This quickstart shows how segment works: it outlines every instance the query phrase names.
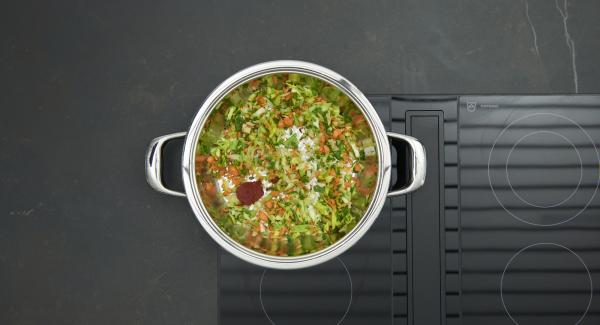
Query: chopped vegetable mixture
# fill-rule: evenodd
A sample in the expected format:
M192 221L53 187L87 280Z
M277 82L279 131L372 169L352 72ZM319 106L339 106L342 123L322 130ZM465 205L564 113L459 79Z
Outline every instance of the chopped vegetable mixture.
M299 74L272 74L248 82L236 88L223 99L211 114L204 126L197 145L195 162L197 181L203 201L211 216L224 232L237 241L254 250L271 255L286 256L302 255L320 250L334 243L353 229L368 207L377 180L378 162L375 142L370 128L362 113L348 97L336 88L317 78Z

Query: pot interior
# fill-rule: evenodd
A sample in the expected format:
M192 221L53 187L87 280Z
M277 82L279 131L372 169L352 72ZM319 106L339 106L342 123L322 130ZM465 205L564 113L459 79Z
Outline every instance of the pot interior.
M360 221L371 203L379 175L378 148L370 124L361 110L341 89L313 76L296 73L275 73L262 76L242 84L232 90L212 109L198 137L195 153L194 167L197 188L204 206L221 231L241 245L258 252L274 256L296 256L317 252L330 246L348 234Z

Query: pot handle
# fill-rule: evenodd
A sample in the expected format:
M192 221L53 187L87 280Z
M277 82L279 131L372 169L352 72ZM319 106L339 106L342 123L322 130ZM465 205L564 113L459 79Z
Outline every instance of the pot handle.
M173 139L185 137L187 133L185 132L179 132L158 137L152 140L147 150L146 154L145 169L147 182L155 190L162 193L182 197L186 197L185 193L168 189L163 185L162 178L162 148L165 143Z
M388 192L387 197L392 197L405 194L413 191L421 187L424 183L426 176L426 154L425 149L421 143L416 138L401 134L391 132L387 132L387 135L390 141L401 141L407 143L410 150L410 180L409 184L402 188L396 189L394 185Z

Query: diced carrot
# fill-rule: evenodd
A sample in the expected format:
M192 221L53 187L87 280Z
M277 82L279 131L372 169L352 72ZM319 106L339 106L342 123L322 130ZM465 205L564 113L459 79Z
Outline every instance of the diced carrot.
M215 160L213 156L210 156L206 159L209 164L211 164L215 162Z
M256 99L257 103L262 106L265 106L266 102L266 101L265 97L261 96L257 96Z
M265 207L268 207L266 208L271 209L273 206L273 202L269 200L270 201L265 202Z
M254 79L250 81L249 80L249 85L253 88L257 88L259 84L259 80L258 79Z
M349 182L345 182L344 185L345 188L347 189L351 187L351 183Z
M361 168L360 164L356 164L353 169L354 169L355 172L359 172L361 169Z
M197 157L196 155L195 161L196 163L200 163L204 162L207 158L207 157L202 155L198 155Z
M239 172L237 168L233 166L229 166L231 167L228 167L229 174L233 176L235 176L239 175Z
M293 124L293 119L289 117L285 117L283 120L283 122L287 127L291 127Z
M208 194L213 195L216 193L216 188L214 183L210 182L206 183L205 184L205 189Z
M352 124L356 127L361 125L364 121L364 116L362 115L357 115L352 118Z
M277 191L271 191L271 193L270 193L272 197L275 197L279 195L279 192Z
M281 119L278 123L278 128L284 128L285 126L283 119L282 121Z
M377 171L377 166L373 165L372 165L365 167L365 176L370 176L374 175Z
M332 208L336 206L336 203L334 199L328 199L327 201L328 205L332 207Z
M370 188L360 187L359 186L358 190L361 194L366 195L370 194L371 190Z
M342 130L340 129L334 129L333 132L333 136L335 139L339 138L342 134Z
M268 216L264 211L260 210L258 214L258 218L263 221L267 221L268 220Z
M251 246L254 237L253 237L251 232L248 232L248 234L245 241L245 246Z

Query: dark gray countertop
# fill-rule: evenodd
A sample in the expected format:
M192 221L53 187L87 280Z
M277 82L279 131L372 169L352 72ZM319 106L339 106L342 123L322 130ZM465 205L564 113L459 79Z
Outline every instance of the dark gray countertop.
M219 82L243 67L272 59L303 59L329 67L352 80L367 94L600 93L600 20L600 2L595 0L557 1L548 0L413 1L273 1L247 2L165 1L161 3L144 1L48 2L19 2L4 6L0 60L3 116L0 125L0 324L212 324L216 322L216 269L217 247L201 228L184 200L160 195L149 188L144 180L143 159L147 144L154 136L185 130L201 101Z

